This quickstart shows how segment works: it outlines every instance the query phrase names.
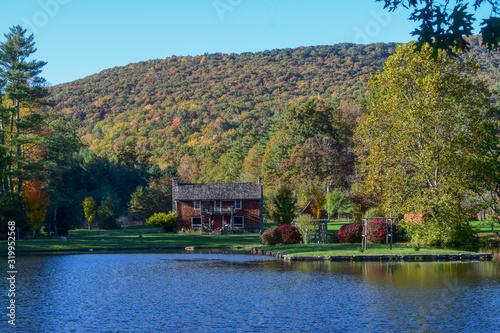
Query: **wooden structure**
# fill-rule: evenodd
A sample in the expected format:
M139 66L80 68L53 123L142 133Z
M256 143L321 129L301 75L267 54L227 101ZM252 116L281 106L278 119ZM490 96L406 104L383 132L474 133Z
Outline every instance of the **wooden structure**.
M313 209L313 202L311 199L306 206L301 212L301 216L303 214L310 215L313 219L315 225L314 230L314 240L318 242L319 243L328 243L328 234L327 225L329 221L329 219L314 219Z
M328 224L329 220L323 220L325 219L321 220L315 220L315 221L318 225L318 242L321 243L325 244L328 243Z
M363 231L362 232L362 249L366 251L367 245L368 225L368 221L374 220L377 219L385 220L386 222L386 249L389 249L388 248L392 249L393 240L394 224L396 218L392 217L374 217L372 218L362 218Z
M173 212L177 215L176 231L185 230L201 229L204 231L227 230L234 230L236 229L258 231L263 229L263 183L261 178L257 183L230 183L192 184L180 184L174 177L172 187Z

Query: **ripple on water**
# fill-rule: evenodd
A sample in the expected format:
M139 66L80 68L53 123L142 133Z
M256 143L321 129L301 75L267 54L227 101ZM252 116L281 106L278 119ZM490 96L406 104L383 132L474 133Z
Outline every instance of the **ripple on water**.
M194 253L190 254L113 254L34 256L20 257L18 266L17 323L20 331L71 332L295 332L378 330L383 331L419 330L424 331L495 331L499 319L498 310L500 292L498 263L288 263L271 258L241 254Z

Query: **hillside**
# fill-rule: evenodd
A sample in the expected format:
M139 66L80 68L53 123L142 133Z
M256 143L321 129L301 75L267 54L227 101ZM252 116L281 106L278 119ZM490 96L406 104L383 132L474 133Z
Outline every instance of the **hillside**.
M95 151L101 154L113 155L127 144L133 144L139 151L151 153L151 162L164 167L170 165L178 168L182 157L191 157L191 163L199 166L208 155L216 163L219 156L235 150L240 164L253 146L259 146L259 155L263 153L276 113L283 109L286 104L317 96L327 100L338 96L344 104L361 104L370 74L382 69L382 64L395 48L395 44L373 44L367 45L339 44L330 46L305 47L239 54L209 54L193 57L174 56L161 60L151 60L106 70L91 76L52 88L57 110L68 119L78 119L81 123L81 135ZM471 41L472 52L483 66L479 76L496 86L499 76L499 53L487 53L486 49L478 44L479 40L476 36Z

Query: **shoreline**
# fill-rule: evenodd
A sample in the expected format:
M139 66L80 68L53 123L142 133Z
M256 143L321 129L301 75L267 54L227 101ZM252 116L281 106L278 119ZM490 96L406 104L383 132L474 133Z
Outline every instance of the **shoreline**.
M252 246L170 246L168 247L127 247L105 248L56 249L24 250L19 250L15 253L23 255L38 254L89 253L87 254L113 252L132 253L146 251L186 251L190 252L200 250L246 250L255 255L270 256L285 261L308 261L331 262L398 262L435 262L458 261L462 262L479 261L493 261L493 253L475 253L453 254L380 254L374 254L368 255L364 254L329 256L295 256L269 250L265 250ZM0 251L0 255L4 256L7 255L7 251Z
M373 261L384 262L435 262L458 261L466 262L473 261L493 261L493 253L452 254L414 254L374 255L351 255L329 256L297 256L289 255L278 252L256 248L252 248L252 253L258 255L271 256L286 261L307 261L336 262L357 261L361 262L365 261L375 262Z

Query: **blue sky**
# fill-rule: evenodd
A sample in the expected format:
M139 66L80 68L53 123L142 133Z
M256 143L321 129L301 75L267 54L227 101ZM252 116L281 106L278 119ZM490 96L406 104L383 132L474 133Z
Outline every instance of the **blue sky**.
M99 72L104 69L150 59L161 59L174 55L195 55L218 52L228 53L255 52L280 48L332 44L344 42L366 43L385 42L407 42L411 40L410 33L416 25L407 19L410 12L402 10L392 13L382 10L384 4L369 0L143 0L3 0L2 5L2 19L0 23L1 41L5 40L3 36L11 26L19 24L35 35L35 39L38 50L34 58L48 62L42 75L53 85L74 80Z

